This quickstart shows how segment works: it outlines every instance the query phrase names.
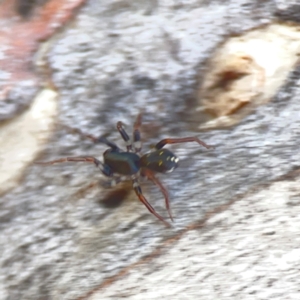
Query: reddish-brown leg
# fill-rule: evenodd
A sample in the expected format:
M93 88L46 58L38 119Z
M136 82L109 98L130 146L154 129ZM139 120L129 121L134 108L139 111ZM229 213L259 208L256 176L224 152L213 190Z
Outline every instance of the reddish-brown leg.
M78 157L70 157L62 158L46 162L35 162L35 164L46 165L51 165L56 163L71 162L86 162L93 163L98 167L99 167L103 174L110 177L113 175L110 169L107 165L105 165L97 159L95 157L89 156L80 156Z
M171 220L174 221L173 219L171 210L170 205L169 197L168 192L164 186L162 184L157 177L155 177L154 173L149 170L143 170L143 175L144 175L156 185L158 186L164 196L165 200L165 205Z
M155 147L158 150L162 148L167 144L185 143L188 142L196 142L201 145L208 149L213 148L215 148L212 146L207 144L196 137L187 137L183 138L170 138L164 139L157 143Z
M92 135L84 133L79 129L75 128L69 128L68 126L64 126L68 129L73 133L79 134L78 135L82 138L87 138L94 142L95 143L102 143L112 148L113 149L119 149L117 145L114 143L109 141L103 136L102 136L98 138Z
M172 227L171 226L168 222L166 222L162 216L160 216L150 204L147 200L142 193L141 187L139 185L137 181L137 180L134 179L133 182L133 188L140 201L144 204L149 211L151 213L155 216L161 221L168 227Z
M36 162L36 164L45 165L51 165L57 163L61 163L70 161L71 162L91 162L95 164L97 166L103 163L100 162L100 161L93 157L89 156L84 156L80 157L67 157L54 160L46 162Z
M65 127L69 132L78 134L82 138L87 138L94 142L95 143L99 142L98 141L98 137L97 139L95 136L88 134L83 133L80 129L74 128L72 128L66 125L64 125L64 129Z

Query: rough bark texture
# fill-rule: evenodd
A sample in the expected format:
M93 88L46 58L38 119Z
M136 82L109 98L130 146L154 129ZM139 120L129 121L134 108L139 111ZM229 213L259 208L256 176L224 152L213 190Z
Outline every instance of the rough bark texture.
M268 1L233 0L229 1L108 1L90 0L82 9L73 23L56 37L47 56L51 77L60 95L57 125L52 137L39 160L48 160L59 157L81 155L93 155L100 158L105 148L82 139L67 128L74 127L97 136L104 134L111 140L125 146L114 126L121 119L130 129L138 112L145 109L142 131L145 151L152 144L165 137L196 136L217 148L212 152L192 143L169 147L180 157L180 167L170 174L159 177L168 187L175 220L173 228L169 229L151 215L130 191L130 186L121 185L120 193L106 190L97 185L89 189L88 185L103 178L92 165L76 163L44 167L33 165L29 167L18 187L0 197L0 299L158 299L162 297L169 299L300 299L297 259L299 252L299 184L300 94L299 67L290 70L289 77L269 103L258 107L238 124L225 130L196 131L201 120L189 117L197 108L193 97L201 77L205 76L205 65L215 49L229 37L274 22L288 21L299 22L300 7L297 3ZM167 217L162 196L156 188L147 182L142 185L146 197L160 213ZM125 200L115 207L109 207L110 200Z

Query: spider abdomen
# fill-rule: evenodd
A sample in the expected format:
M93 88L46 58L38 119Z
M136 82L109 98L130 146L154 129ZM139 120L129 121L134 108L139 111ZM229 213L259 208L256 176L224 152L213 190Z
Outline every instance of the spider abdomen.
M166 149L161 149L149 153L144 155L140 158L140 167L143 168L149 169L155 172L164 173L172 172L174 169L178 167L178 162L179 160L170 150Z

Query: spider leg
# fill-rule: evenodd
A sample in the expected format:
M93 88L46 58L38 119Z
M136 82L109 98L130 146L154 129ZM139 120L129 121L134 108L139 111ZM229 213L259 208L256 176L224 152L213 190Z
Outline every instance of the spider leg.
M161 149L167 144L185 143L188 142L196 142L201 145L208 149L213 148L215 148L212 146L207 144L196 137L186 137L184 138L170 138L164 139L159 142L155 145L155 147L157 150Z
M118 146L114 143L109 141L104 137L103 136L99 137L98 138L92 135L84 133L80 130L76 128L72 128L72 132L76 133L77 134L83 138L85 138L89 139L95 143L100 143L104 144L108 146L114 150L119 150Z
M133 140L134 144L135 152L138 153L140 152L142 147L141 138L140 129L142 121L142 113L139 113L134 124L133 136Z
M174 221L173 218L170 206L170 204L168 192L164 186L162 184L157 177L155 177L154 173L149 170L143 170L143 175L144 175L150 180L157 186L158 186L164 196L165 200L165 205L171 220Z
M50 165L58 163L69 162L88 162L93 163L98 167L99 167L102 173L106 176L111 177L113 174L110 167L104 164L94 157L90 156L81 156L77 157L70 157L62 158L46 162L37 162L34 164L46 165Z
M64 127L68 129L70 132L78 134L80 137L89 139L95 143L99 142L98 141L98 137L97 139L95 136L89 134L83 133L80 129L76 128L71 128L68 126L64 125Z
M108 141L105 137L101 137L97 139L97 143L101 143L106 145L110 147L110 148L114 150L119 151L120 149L115 143Z
M164 220L164 218L158 214L155 210L150 204L147 200L142 193L141 187L140 186L136 179L133 179L133 188L140 201L144 204L149 211L151 213L155 216L161 221L168 227L170 227L170 224Z
M121 136L125 142L126 143L126 147L128 152L132 152L133 150L133 146L131 141L126 131L125 132L124 124L120 121L119 121L116 126Z

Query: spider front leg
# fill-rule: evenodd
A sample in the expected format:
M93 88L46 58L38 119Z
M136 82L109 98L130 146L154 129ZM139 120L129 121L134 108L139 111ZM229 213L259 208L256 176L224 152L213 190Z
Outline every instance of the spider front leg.
M104 175L109 177L113 176L113 173L110 167L109 166L104 164L94 157L90 156L80 156L78 157L70 157L62 158L46 162L37 162L34 164L46 165L50 165L58 163L69 162L86 162L93 163L97 166L95 167L99 167L101 171Z
M64 125L64 127L68 129L69 132L70 130L70 132L78 134L81 138L85 138L89 139L95 143L98 143L98 138L97 138L94 136L89 134L83 133L80 129L76 128L71 128L68 126Z
M161 149L167 144L173 144L191 142L196 142L201 145L208 149L214 148L214 146L208 145L207 144L196 137L186 137L184 138L170 138L164 139L159 142L155 145L155 147L157 150Z
M161 221L168 227L172 227L171 226L168 222L166 222L162 216L160 216L150 204L147 200L142 193L141 187L140 186L137 180L138 179L133 179L133 188L136 194L139 199L146 207L149 211L151 213L155 216Z
M137 118L134 124L133 137L133 141L131 141L131 140L125 129L125 128L124 124L120 121L118 122L116 127L124 141L125 141L127 150L129 152L133 152L137 153L140 152L141 148L141 140L140 131L139 129L141 125L141 114L142 113L138 114Z
M108 146L112 149L115 150L119 150L118 146L114 143L109 141L103 136L98 137L98 138L90 134L83 133L82 131L76 128L72 128L72 132L74 132L81 136L82 138L86 138L89 139L95 143L100 143L104 144Z

